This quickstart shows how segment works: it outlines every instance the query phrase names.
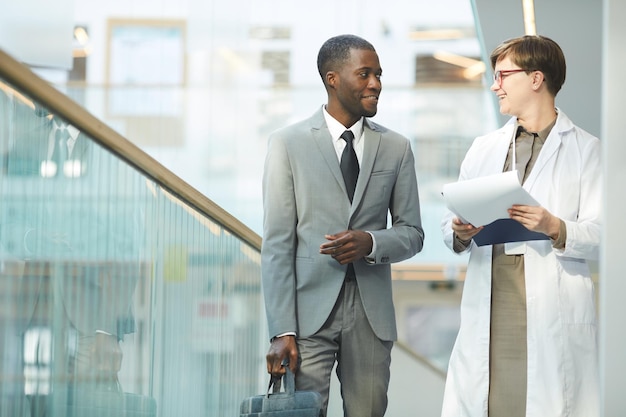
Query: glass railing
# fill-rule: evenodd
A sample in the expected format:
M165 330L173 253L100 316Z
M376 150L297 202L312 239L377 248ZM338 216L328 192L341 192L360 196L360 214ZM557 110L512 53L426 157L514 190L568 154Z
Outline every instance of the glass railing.
M240 400L262 389L259 382L264 380L262 357L267 341L260 286L260 237L47 83L0 51L0 417L139 416L237 416Z

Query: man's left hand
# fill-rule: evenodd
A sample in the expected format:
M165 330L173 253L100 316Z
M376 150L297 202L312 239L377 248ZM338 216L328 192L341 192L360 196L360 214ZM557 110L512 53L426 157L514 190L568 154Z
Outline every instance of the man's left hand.
M371 235L366 232L358 230L347 230L334 234L324 236L329 241L320 245L320 253L332 256L337 261L343 265L351 263L365 257L371 253L373 244Z

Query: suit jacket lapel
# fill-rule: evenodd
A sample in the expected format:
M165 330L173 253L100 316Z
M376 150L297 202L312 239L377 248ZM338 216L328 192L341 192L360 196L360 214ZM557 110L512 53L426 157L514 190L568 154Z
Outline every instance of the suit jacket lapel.
M351 212L352 213L359 204L363 196L371 175L376 157L381 141L381 134L379 131L372 129L366 119L364 122L364 139L363 155L360 167L359 175L355 191Z
M347 198L347 192L336 153L329 130L327 126L321 109L313 115L311 119L312 123L311 132L313 138L326 164L340 186Z

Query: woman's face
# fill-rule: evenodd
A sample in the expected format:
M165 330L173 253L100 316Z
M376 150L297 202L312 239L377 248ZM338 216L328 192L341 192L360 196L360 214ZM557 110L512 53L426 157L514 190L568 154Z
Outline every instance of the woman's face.
M497 95L501 113L513 116L518 116L529 106L529 95L532 91L532 81L531 74L527 74L524 69L513 63L509 57L504 57L496 63L494 70L494 81L490 89Z

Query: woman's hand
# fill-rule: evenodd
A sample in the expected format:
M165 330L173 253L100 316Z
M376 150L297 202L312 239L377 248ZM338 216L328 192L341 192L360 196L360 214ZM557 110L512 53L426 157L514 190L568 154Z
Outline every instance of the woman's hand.
M463 223L463 221L456 217L452 221L452 229L458 238L462 241L468 241L472 239L475 235L483 229L483 225L477 228L472 225L467 223Z
M508 211L510 218L516 220L529 230L546 234L555 241L558 237L560 228L560 219L541 206L513 205Z

